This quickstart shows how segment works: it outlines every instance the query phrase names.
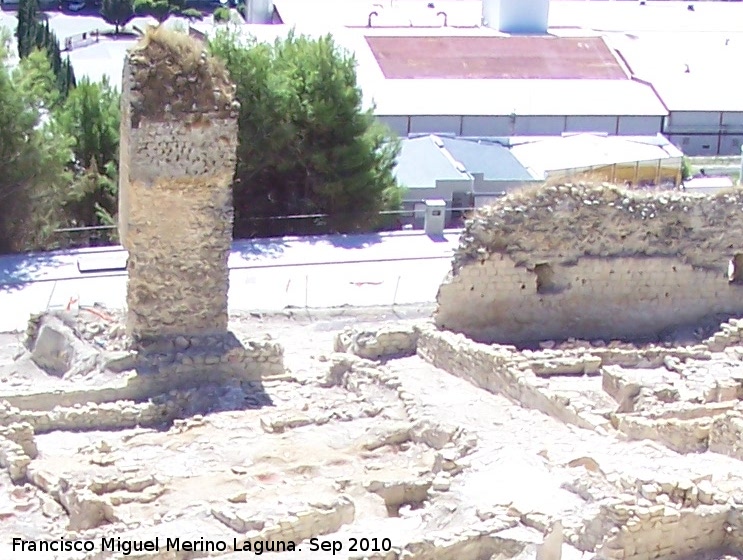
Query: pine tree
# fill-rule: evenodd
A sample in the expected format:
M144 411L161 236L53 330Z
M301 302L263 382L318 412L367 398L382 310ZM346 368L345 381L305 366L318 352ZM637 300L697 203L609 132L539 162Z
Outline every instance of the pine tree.
M401 192L393 173L399 146L390 132L377 123L372 112L363 108L361 92L357 85L354 56L338 48L330 36L317 39L294 35L270 45L256 43L246 46L231 30L221 30L210 44L211 51L222 59L237 87L237 97L241 104L234 196L235 212L235 233L237 237L285 235L332 232L372 231L384 224L379 211L399 209L401 202ZM325 214L328 218L300 225L294 220L267 220L262 218L298 214Z

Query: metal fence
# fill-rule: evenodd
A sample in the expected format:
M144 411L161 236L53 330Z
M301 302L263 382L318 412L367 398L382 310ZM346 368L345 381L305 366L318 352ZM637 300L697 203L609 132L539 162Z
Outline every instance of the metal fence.
M90 226L59 228L54 231L59 237L61 247L70 249L105 245L109 244L110 232L115 232L118 226L114 225L104 225L102 226ZM381 228L376 232L420 229L414 226L421 220L417 220L417 213L413 208L404 210L382 211L378 215L392 217L388 228ZM289 221L304 222L326 219L328 214L303 214L299 215L275 216L246 218L246 220L258 224L268 222L285 222ZM455 228L462 227L464 220L468 214L475 210L475 207L446 208L452 215L446 228ZM282 234L286 236L301 235L320 235L327 233L320 227L315 227L316 231L299 227L296 232L289 232ZM244 236L248 237L269 237L265 235Z
M78 48L100 42L100 31L97 29L90 32L86 32L69 36L64 39L63 44L63 52L69 52L77 48Z

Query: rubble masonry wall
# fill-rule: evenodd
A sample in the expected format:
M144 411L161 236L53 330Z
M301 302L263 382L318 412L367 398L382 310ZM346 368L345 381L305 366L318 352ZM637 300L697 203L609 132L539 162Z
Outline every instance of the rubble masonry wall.
M231 187L237 141L237 121L231 90L224 77L212 75L208 60L203 54L171 82L160 84L151 81L175 64L166 42L153 39L130 52L125 61L122 98L120 207L120 231L122 243L129 253L127 269L129 274L127 330L134 338L143 339L182 334L221 334L227 331L228 258L232 229L232 200Z
M743 193L737 191L709 196L674 192L648 193L629 191L610 185L569 185L536 189L508 196L469 219L455 255L451 274L439 289L436 325L487 342L518 343L574 337L592 339L655 337L670 329L716 314L743 314L743 287L734 276L743 272L733 268L734 282L727 277L732 262L743 261L743 236Z
M608 339L629 335L635 338L654 337L675 326L691 323L710 314L723 313L743 313L743 286L730 283L722 272L694 268L678 259L664 258L618 258L612 259L582 258L573 266L552 265L553 277L564 287L539 294L536 274L524 267L520 267L507 255L500 254L463 268L457 277L440 288L437 321L440 327L465 333L479 340L513 343L573 337L592 339Z

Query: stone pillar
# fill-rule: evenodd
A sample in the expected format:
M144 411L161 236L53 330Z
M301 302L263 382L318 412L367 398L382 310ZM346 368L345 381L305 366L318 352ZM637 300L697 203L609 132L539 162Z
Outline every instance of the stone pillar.
M182 335L206 336L227 334L228 312L228 258L232 236L232 200L231 185L236 159L238 105L234 98L234 88L222 66L205 54L203 44L185 35L159 27L149 30L138 45L128 52L124 66L121 103L122 107L120 156L119 231L122 244L128 251L127 333L138 342Z

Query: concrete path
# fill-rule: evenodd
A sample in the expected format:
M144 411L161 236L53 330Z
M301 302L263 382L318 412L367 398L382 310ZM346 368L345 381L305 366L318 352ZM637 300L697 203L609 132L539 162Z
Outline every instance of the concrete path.
M381 234L245 240L235 242L229 261L231 271L229 299L231 311L275 311L290 307L382 306L433 302L440 284L450 267L451 258L459 238L460 230L449 230L438 240L419 232L394 232ZM120 246L0 257L0 332L25 328L29 314L72 304L90 305L100 303L113 308L124 308L126 299L126 253Z

